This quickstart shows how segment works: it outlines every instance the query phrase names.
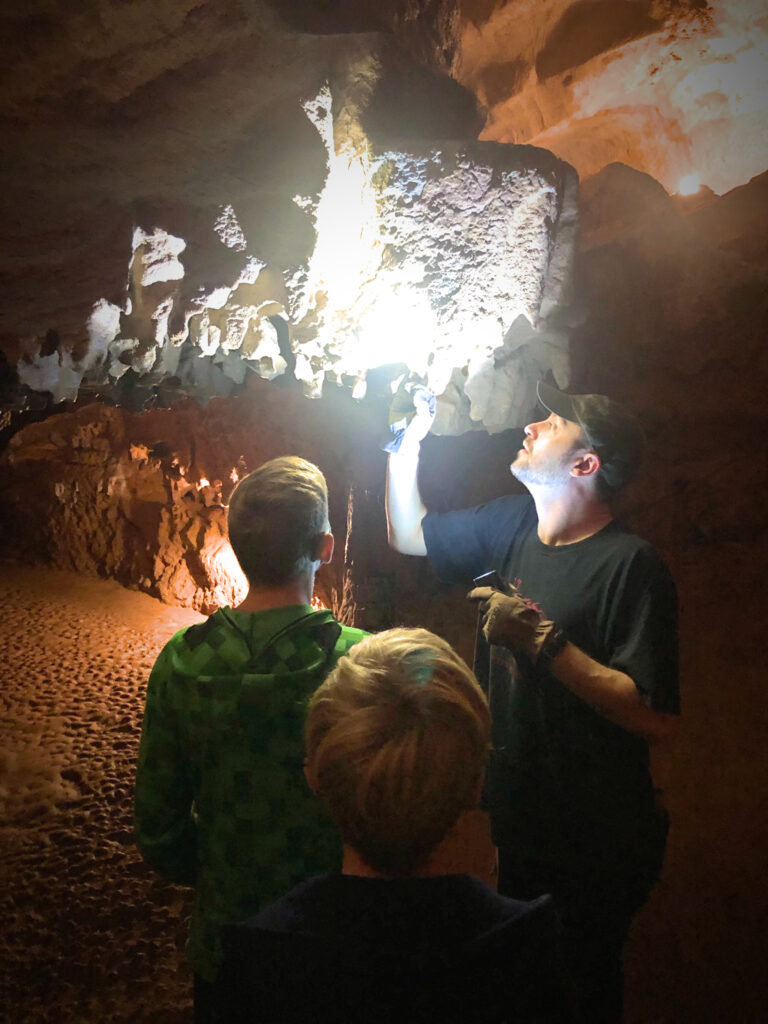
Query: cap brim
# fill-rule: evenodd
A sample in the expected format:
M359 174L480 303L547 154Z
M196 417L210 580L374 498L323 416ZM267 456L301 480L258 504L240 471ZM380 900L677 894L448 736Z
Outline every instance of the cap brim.
M540 380L537 385L537 394L540 404L550 412L576 423L581 423L575 411L572 397L547 384Z

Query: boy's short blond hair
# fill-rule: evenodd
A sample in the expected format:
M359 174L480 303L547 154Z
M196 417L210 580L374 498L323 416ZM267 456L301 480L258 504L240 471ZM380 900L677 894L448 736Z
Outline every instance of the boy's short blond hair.
M230 499L228 515L228 530L231 546L249 582L256 585L279 586L293 581L306 571L317 556L318 537L328 531L328 495L325 477L317 466L297 456L285 456L268 461L244 478L235 489Z
M426 630L399 628L368 637L346 655L312 697L305 729L308 772L348 845L354 848L371 868L390 877L414 874L428 859L464 811L476 806L490 738L490 717L487 702L471 670L447 642Z

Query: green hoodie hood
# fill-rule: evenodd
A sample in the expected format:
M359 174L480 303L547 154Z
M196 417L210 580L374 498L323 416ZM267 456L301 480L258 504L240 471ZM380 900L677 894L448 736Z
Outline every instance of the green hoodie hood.
M300 685L302 680L310 678L316 682L316 674L329 662L334 662L350 645L344 642L342 651L335 650L342 633L342 627L328 610L315 610L310 606L301 604L258 612L242 612L226 607L218 610L203 623L183 630L171 643L172 664L174 671L201 685L203 690L211 690L211 680L237 679L246 688L262 676L285 678Z

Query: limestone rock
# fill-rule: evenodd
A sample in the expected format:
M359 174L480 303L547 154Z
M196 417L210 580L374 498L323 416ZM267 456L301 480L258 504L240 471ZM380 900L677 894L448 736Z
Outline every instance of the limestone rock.
M576 213L574 172L540 149L456 140L415 141L427 125L428 100L443 97L445 116L432 116L433 128L472 124L471 104L455 83L415 71L386 40L369 36L347 39L326 63L329 81L302 106L317 135L314 145L325 148L325 179L292 200L306 223L293 263L282 266L253 219L253 206L239 200L203 208L160 201L137 204L126 295L120 307L101 296L90 313L87 344L77 353L60 345L55 353L27 347L19 374L22 384L73 399L82 378L134 408L154 399L165 379L202 400L232 394L252 371L269 379L291 371L313 397L321 395L326 380L350 387L355 398L364 396L369 369L399 362L425 378L443 400L437 430L454 434L482 423L494 431L516 423L533 398L536 377L550 370L562 385L568 382L567 334L560 326L568 302ZM411 96L418 98L411 117L400 121L391 114ZM288 238L293 222L281 206L275 228ZM395 126L404 137L390 137Z
M207 612L243 597L245 583L226 539L226 504L238 478L268 459L293 450L323 466L331 487L331 516L339 538L339 554L343 559L346 492L350 473L359 462L382 481L383 454L377 459L376 439L385 408L360 405L340 391L317 404L303 398L298 388L277 387L253 377L240 400L212 401L205 409L187 399L171 409L156 409L139 414L95 403L25 426L13 435L0 462L0 548L4 557L23 557L86 574L111 577L174 604L187 605ZM342 566L338 563L321 573L319 588L328 606L340 605Z
M480 422L494 431L516 423L533 395L532 363L555 371L562 385L568 383L567 336L553 325L567 307L576 215L576 180L571 168L531 148L449 142L382 148L355 146L355 133L350 131L345 149L329 149L329 175L314 214L318 240L306 272L288 285L299 356L297 373L311 391L320 391L324 368L330 363L334 377L362 381L370 368L386 363L404 363L427 380L438 395L457 388L469 399L461 415L442 416L437 429L456 434ZM330 93L325 103L309 111L324 139L331 139ZM546 343L543 339L543 315L551 317ZM504 385L522 381L522 387Z

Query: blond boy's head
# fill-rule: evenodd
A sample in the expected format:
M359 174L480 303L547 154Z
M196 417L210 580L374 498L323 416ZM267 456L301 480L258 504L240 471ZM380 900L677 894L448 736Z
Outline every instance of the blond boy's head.
M330 533L328 521L328 495L325 477L317 466L295 455L270 460L242 480L231 496L228 515L228 529L231 546L250 584L260 586L276 586L292 583L311 570L313 563L319 560L321 538Z
M444 640L423 629L394 629L370 637L351 649L311 699L306 727L308 777L327 806L345 840L372 869L386 876L418 874L463 812L477 804L490 736L490 718L486 699L469 667Z

